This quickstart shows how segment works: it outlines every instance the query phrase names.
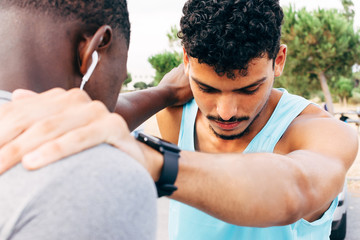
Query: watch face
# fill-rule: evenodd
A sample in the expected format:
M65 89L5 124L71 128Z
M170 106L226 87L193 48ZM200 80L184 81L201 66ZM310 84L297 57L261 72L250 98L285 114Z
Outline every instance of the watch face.
M149 135L146 134L142 132L138 132L135 138L142 142L157 150L161 152L163 152L163 149L172 150L170 151L176 152L180 152L180 149L175 145L165 140Z

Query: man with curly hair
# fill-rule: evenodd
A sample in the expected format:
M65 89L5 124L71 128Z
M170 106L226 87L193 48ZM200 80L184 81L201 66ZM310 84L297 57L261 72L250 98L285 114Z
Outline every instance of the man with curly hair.
M65 160L33 172L26 171L20 164L0 175L0 240L12 239L45 240L68 239L88 240L93 239L143 239L154 240L156 231L156 196L155 187L149 174L137 161L112 146L103 144L74 155ZM80 85L84 75L92 75L85 88L92 98L100 100L90 104L97 110L96 115L91 112L81 112L107 124L122 120L114 115L108 115L108 109L114 109L121 85L127 76L126 65L130 34L130 26L126 0L98 0L91 1L83 0L76 1L64 0L60 1L36 0L1 0L0 5L0 35L2 39L0 53L0 102L3 106L1 113L2 118L11 113L8 102L12 99L10 92L19 87L41 92L56 87L70 89ZM31 113L37 116L37 130L41 132L52 125L41 116L40 111L50 113L73 111L77 101L90 102L89 96L79 89L66 92L60 88L50 91L50 99L39 99L38 104L34 100L27 111L16 112L22 116L2 126L2 139L14 139L7 131L19 129L18 120L25 119ZM70 101L69 105L54 105L50 103L54 99L63 97L64 92ZM19 153L19 148L6 147L2 141L1 145L3 153L7 152L15 158ZM4 165L9 164L10 159L1 154L2 163L0 167L4 172ZM45 138L37 137L26 142L31 144L43 141ZM72 118L72 122L82 122L80 118ZM48 102L48 107L44 108L41 102ZM96 68L90 73L92 64L96 64ZM20 98L15 104L23 105Z
M177 181L178 191L174 193L170 206L169 227L170 239L328 239L331 228L332 216L337 204L336 196L343 186L346 171L356 157L357 145L356 135L343 124L334 119L317 106L298 96L289 94L286 90L272 88L275 78L280 76L285 64L287 47L280 44L283 13L278 0L239 0L217 1L190 0L185 4L180 24L181 28L179 36L182 40L184 52L184 68L189 80L194 99L181 107L168 108L157 115L162 138L179 145L184 150L212 153L229 153L228 159L216 154L211 159L200 156L189 159L180 164L180 170ZM329 133L328 128L336 132ZM350 140L350 144L341 143Z
M171 197L169 223L170 240L204 239L257 239L284 240L295 239L310 240L329 239L333 212L337 204L337 195L342 189L347 171L355 159L358 145L356 132L347 125L335 119L319 107L300 97L290 94L285 89L273 89L274 78L281 76L285 63L287 47L280 44L283 13L278 0L190 0L184 5L180 36L184 49L184 64L167 75L159 87L126 95L118 102L117 111L124 116L131 128L138 122L161 108L166 107L157 117L162 138L179 145L182 151L178 154L174 146L154 140L151 145L156 151L139 143L144 159L134 155L150 172L158 188ZM76 152L81 141L75 137L65 142L57 140L57 136L48 139L63 151L52 151L44 145L23 158L34 169L70 153ZM135 154L129 147L128 129L121 124L116 128L99 123L80 139L91 139L93 144L104 141L115 145L129 154ZM174 103L188 100L186 83L190 85L191 93L194 98L185 104L175 107L167 107ZM63 117L61 123L68 128L74 124L69 117ZM142 142L149 142L150 137L137 135ZM31 161L34 156L41 157L41 162ZM33 151L19 148L22 154ZM72 111L71 116L82 116ZM57 127L60 121L52 120ZM68 103L59 100L57 104ZM40 134L28 134L27 136L36 136ZM47 129L50 133L55 130Z

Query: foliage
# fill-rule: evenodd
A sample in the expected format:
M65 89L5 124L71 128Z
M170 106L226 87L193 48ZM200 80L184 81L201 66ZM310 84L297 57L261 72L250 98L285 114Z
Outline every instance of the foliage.
M301 75L292 75L291 72L291 68L285 67L284 72L282 76L276 79L274 83L274 87L287 89L290 93L299 95L304 97L308 99L312 97L313 97L314 93L316 93L319 91L315 89L320 89L320 85L318 80L314 77L314 75L305 76Z
M352 94L352 96L349 101L352 104L360 104L360 88L354 88L352 91L351 96Z
M348 98L352 96L352 91L354 87L354 81L353 83L352 79L343 77L342 76L336 81L335 85L336 87L334 92L341 98Z
M349 20L347 21L353 22L354 20L355 12L354 8L354 4L352 0L341 0L344 10L344 16Z
M170 47L172 48L179 47L181 46L181 42L177 35L179 31L176 25L173 25L172 27L171 25L170 32L168 32L166 36L167 36L169 43Z
M139 81L141 82L137 82L134 84L134 88L137 90L140 90L148 88L148 84L145 83L145 82Z
M352 25L348 22L346 18L335 10L326 10L320 9L313 12L308 12L304 9L297 12L290 8L285 11L285 22L283 26L283 36L282 41L289 47L288 55L287 68L294 74L310 77L312 73L316 76L321 72L331 75L338 75L349 76L352 71L352 66L359 61L360 47L360 38L359 33L355 33Z
M353 73L353 78L356 79L360 80L360 72L357 72Z
M127 87L127 86L131 81L132 83L132 77L130 73L128 71L127 76L127 78L125 80L123 84L123 86Z
M166 73L167 73L174 68L181 64L182 62L183 57L181 53L177 52L173 52L165 51L164 53L158 54L151 56L148 60L152 66L156 71L155 77L153 83L155 86L159 83Z
M156 71L155 75L154 80L151 84L155 86L158 85L161 80L164 76L168 72L182 63L183 55L181 52L174 50L170 51L165 51L162 53L157 54L150 57L148 59L149 62L155 70ZM176 26L172 26L169 33L167 33L168 41L169 39L169 44L171 48L175 49L176 46L180 46L180 40L177 35L178 31L179 31Z
M326 89L328 85L332 88L338 87L335 80L341 76L350 77L352 73L352 66L356 63L360 63L360 32L355 32L351 22L341 13L334 9L327 10L319 9L315 11L309 12L304 9L295 11L291 6L284 11L285 17L284 24L282 30L282 40L288 47L287 63L284 74L284 79L287 79L286 84L297 90L296 93L301 93L304 95L309 95L313 91L319 90L321 86L328 104L331 99L330 92ZM322 81L322 85L318 83Z

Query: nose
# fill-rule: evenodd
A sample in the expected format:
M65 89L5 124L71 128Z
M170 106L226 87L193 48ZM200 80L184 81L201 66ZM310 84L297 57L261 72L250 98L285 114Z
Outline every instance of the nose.
M231 95L223 95L218 99L217 106L217 112L220 117L224 120L228 120L232 117L237 115L237 103L236 98L235 98Z

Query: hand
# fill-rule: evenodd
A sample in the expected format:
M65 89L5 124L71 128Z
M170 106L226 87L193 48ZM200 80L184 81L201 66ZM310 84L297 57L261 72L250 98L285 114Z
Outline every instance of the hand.
M172 98L170 102L174 102L172 106L179 106L183 105L187 102L193 97L192 92L190 88L190 85L188 76L186 76L184 69L184 64L180 64L179 66L173 69L163 77L158 86L166 89L171 93L170 96Z
M151 162L146 162L142 151L138 143L130 134L127 126L124 120L120 115L109 112L104 104L98 101L92 101L86 93L78 89L74 89L67 91L60 89L53 89L46 92L39 94L30 91L22 90L15 91L13 94L13 101L0 106L0 137L0 174L7 170L22 160L24 167L31 170L39 168L65 157L104 142L112 145L127 153L138 161L146 168L150 171Z

